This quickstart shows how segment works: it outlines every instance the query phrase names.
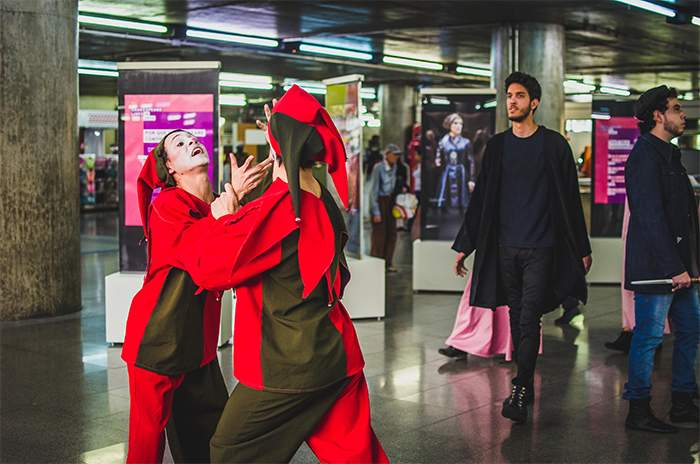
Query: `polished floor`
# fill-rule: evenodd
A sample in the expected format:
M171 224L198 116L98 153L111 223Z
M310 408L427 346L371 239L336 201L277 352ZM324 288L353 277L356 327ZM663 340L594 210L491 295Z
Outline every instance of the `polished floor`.
M400 273L389 275L386 319L355 322L366 360L366 374L370 387L374 427L392 462L421 463L493 462L611 462L698 463L698 429L686 429L675 435L657 435L626 431L623 425L627 404L620 398L626 375L626 356L607 351L602 344L618 335L620 321L619 294L617 287L593 287L584 315L563 329L552 324L556 314L549 315L544 322L544 353L539 362L536 382L537 398L529 425L517 426L500 417L500 403L509 392L512 367L490 359L470 358L466 361L448 361L436 352L452 329L459 294L413 294L410 287L410 262L408 240L404 235L397 250ZM101 213L82 216L82 251L83 312L59 318L0 324L0 462L123 463L129 401L126 370L120 358L120 348L106 346L104 330L104 276L117 270L116 214ZM660 416L668 413L672 339L667 339L655 363L653 405ZM231 347L220 351L220 360L230 387L236 382L231 376ZM304 445L294 458L294 462L318 462Z

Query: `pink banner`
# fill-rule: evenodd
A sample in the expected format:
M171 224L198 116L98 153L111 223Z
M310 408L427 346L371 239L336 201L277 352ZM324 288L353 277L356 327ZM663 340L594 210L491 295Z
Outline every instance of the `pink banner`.
M214 186L213 172L215 163L213 130L214 126L214 96L210 94L176 94L128 95L123 96L125 105L123 116L124 122L124 158L125 226L141 226L136 185L138 176L148 154L160 141L165 134L176 129L184 129L196 136L206 148L211 160L209 167L210 178Z
M623 204L626 197L624 174L625 163L640 134L636 119L632 117L612 117L608 120L595 120L594 187L594 204Z

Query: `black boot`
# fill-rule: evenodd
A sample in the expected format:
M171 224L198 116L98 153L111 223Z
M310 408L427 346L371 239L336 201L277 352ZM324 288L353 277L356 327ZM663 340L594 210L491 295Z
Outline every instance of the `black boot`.
M458 349L451 346L446 346L448 347L438 349L439 354L452 358L464 359L468 357L468 353Z
M573 319L575 317L581 314L581 312L578 306L572 306L574 307L564 308L564 311L561 317L558 318L553 322L557 325L565 325L570 323Z
M528 395L526 386L513 385L511 394L503 403L502 412L502 416L511 420L516 423L521 424L525 422L527 418L527 411Z
M632 339L632 331L622 331L616 340L612 342L606 342L605 347L612 350L620 351L625 353L629 353L630 348Z
M643 398L645 399L629 400L629 410L625 425L627 429L646 431L660 433L675 433L679 430L671 425L663 422L654 416L650 406L650 398Z
M672 406L670 412L670 421L674 423L692 423L696 424L700 423L700 412L698 406L692 401L693 393L672 392Z

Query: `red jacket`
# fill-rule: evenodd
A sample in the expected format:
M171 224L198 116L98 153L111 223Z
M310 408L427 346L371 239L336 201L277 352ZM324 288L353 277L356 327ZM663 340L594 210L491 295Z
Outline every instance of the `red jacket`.
M239 381L252 389L286 392L298 392L318 389L360 372L365 365L353 325L340 300L349 277L343 249L347 237L342 214L325 188L320 199L307 192L301 192L300 222L296 221L287 183L277 179L260 198L246 205L235 215L222 218L214 223L205 240L196 241L196 246L179 250L186 268L197 286L217 291L235 287L237 296L234 332L234 374Z
M213 361L216 354L220 315L220 293L203 291L194 283L186 260L181 258L194 244L205 239L218 223L210 214L209 205L179 187L164 188L150 206L149 219L148 263L143 287L135 296L130 307L122 353L122 357L126 363L166 375L176 375L196 369Z

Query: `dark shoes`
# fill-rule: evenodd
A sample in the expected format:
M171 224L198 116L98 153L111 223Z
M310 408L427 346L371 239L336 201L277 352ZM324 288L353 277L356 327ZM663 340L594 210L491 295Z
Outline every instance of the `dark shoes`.
M581 312L577 305L570 308L565 308L563 313L561 317L558 318L553 322L557 325L563 325L570 324L573 319L577 316L581 314Z
M693 402L693 393L688 393L672 392L672 406L670 412L670 421L674 423L687 423L696 424L700 423L700 414L698 406Z
M616 340L612 342L606 342L605 347L612 350L619 351L626 353L629 353L630 348L633 334L631 331L622 331Z
M527 419L528 414L527 409L528 402L532 400L532 395L528 395L527 389L525 386L513 385L511 395L503 402L502 413L501 411L502 416L520 424L524 423Z
M448 347L438 349L439 354L441 354L447 357L453 358L464 359L468 357L468 353L458 349L451 346L446 346Z
M645 399L629 400L629 412L625 424L628 429L660 433L676 433L679 429L658 419L654 416L650 406L650 398L643 398Z

